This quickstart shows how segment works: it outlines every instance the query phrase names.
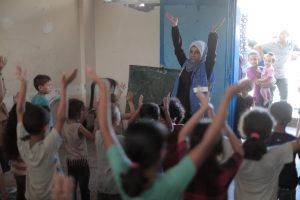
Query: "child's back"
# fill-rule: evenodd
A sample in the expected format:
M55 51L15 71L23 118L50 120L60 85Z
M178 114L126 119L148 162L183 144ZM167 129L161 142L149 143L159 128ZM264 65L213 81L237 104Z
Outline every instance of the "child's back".
M277 199L278 189L278 178L284 164L291 162L293 159L293 151L295 147L289 143L272 148L267 148L265 142L266 140L271 134L274 122L272 117L266 109L259 108L255 108L244 113L239 124L239 128L242 134L244 134L247 138L243 145L245 152L245 158L235 179L235 199L249 200L258 199L270 200Z
M50 133L46 134L50 117L48 112L42 107L28 103L25 110L25 102L27 86L26 70L19 66L17 66L16 73L17 78L20 80L21 84L17 101L17 106L16 111L18 124L17 125L17 144L21 157L27 165L26 184L26 190L25 195L26 199L38 200L41 199L46 200L51 199L51 193L53 177L56 167L56 161L55 156L62 142L62 138L59 134L66 119L66 92L68 84L76 77L77 71L76 69L69 76L63 75L61 82L61 96L57 112L57 119L53 128ZM30 134L30 140L25 141L21 139Z
M18 140L18 148L21 156L27 166L28 173L26 175L26 199L51 199L51 195L52 183L53 176L56 171L56 161L55 157L59 148L62 143L62 139L55 128L52 129L50 133L46 136L44 140L39 141L32 146L29 140L25 141L21 140L22 136L27 136L28 134L23 125L19 123L17 126Z

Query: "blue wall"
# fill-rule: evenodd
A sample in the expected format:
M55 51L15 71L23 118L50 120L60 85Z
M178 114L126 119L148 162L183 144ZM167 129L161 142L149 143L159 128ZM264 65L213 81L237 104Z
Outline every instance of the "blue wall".
M220 22L224 18L226 19L225 24L219 30L219 40L217 50L217 57L214 71L216 80L214 86L212 97L212 102L215 106L217 108L224 93L226 87L237 80L236 72L238 61L238 50L239 44L235 36L237 32L236 23L236 17L238 17L236 10L236 4L237 0L168 0L161 0L161 24L160 31L161 29L160 38L160 63L168 68L180 68L175 55L171 37L171 26L169 22L165 17L165 13L168 12L180 19L178 24L183 42L183 48L187 55L188 51L188 47L191 42L195 40L199 40L207 41L208 34L212 25ZM233 113L233 104L231 104L230 113ZM232 117L228 118L231 122Z

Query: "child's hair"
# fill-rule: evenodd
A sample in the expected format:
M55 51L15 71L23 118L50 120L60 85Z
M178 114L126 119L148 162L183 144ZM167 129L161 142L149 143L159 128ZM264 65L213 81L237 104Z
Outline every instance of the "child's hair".
M276 57L274 53L270 52L269 52L265 54L264 53L264 58L269 57L272 59L272 63L275 63L276 59Z
M18 150L17 143L17 129L16 131L17 124L16 105L15 103L9 112L7 122L5 129L4 136L4 143L3 147L7 157L10 160L14 160L18 159L20 155ZM26 101L25 108L26 110L27 108L28 103Z
M36 75L33 81L34 86L37 91L39 91L39 86L42 86L48 82L51 81L51 78L47 75L42 74L38 74L37 77Z
M32 104L33 103L27 103L26 106L25 112L23 116L23 123L24 127L29 134L32 135L38 135L44 133L44 127L49 123L50 119L50 114L46 109L41 106Z
M179 99L175 97L171 97L170 99L169 106L169 111L171 120L176 124L178 124L184 119L185 115L185 110ZM165 118L165 116L163 110L163 103L161 103L159 107L160 107L161 116L164 120Z
M221 154L223 151L222 137L220 137L217 143L214 147L212 151L208 156L205 161L198 170L198 172L196 176L195 176L193 180L202 179L211 190L207 192L214 194L216 190L215 188L217 184L216 183L218 175L220 171L220 167L219 163L217 159L217 156ZM199 144L202 140L204 136L206 131L211 124L213 120L206 118L204 118L197 123L192 132L190 136L190 143L191 149L192 149ZM194 181L192 181L187 188L187 191L195 191L194 187L196 183L194 185ZM205 174L205 176L202 175Z
M69 106L68 111L68 119L75 120L80 120L82 116L82 110L83 112L85 108L84 105L83 101L80 100L75 98L70 98L68 102Z
M118 84L119 83L115 80L111 78L103 78L108 81L110 90L110 93L113 94L114 93L116 88Z
M117 104L113 104L112 102L111 107L111 115L112 123L117 123L115 122L120 123L121 121L121 115L119 107Z
M159 120L160 116L160 110L159 106L155 103L151 103L153 102L149 103L144 103L141 108L139 114L141 119L142 118L149 118L155 120Z
M239 123L239 130L242 135L246 136L247 140L243 143L243 147L245 152L245 158L252 160L260 160L267 151L265 141L271 134L274 124L274 120L270 113L269 113L267 109L259 107L255 107L254 109L246 111L241 117Z
M270 110L271 113L275 119L278 125L285 127L290 122L292 118L292 114L293 110L291 105L288 103L284 101L278 101L280 102L276 102L271 105Z
M248 86L244 88L242 92L247 92L247 93L251 91L252 89L253 91L254 86L254 82L250 82L252 83L246 85ZM240 79L238 82L240 83L247 80L248 79Z
M147 178L144 174L145 170L146 170L154 166L161 159L161 155L162 149L166 147L166 143L168 132L167 128L159 122L147 119L142 119L135 123L129 125L127 129L124 143L124 149L127 155L132 162L132 166L125 172L121 176L121 180L123 188L126 193L127 194L132 197L138 196L148 185L149 180Z
M248 58L252 55L254 55L258 57L258 60L261 60L260 56L258 52L254 50L250 51L248 54Z

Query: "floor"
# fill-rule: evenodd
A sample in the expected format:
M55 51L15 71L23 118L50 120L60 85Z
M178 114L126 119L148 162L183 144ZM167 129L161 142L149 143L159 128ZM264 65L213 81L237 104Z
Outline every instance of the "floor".
M89 163L91 176L90 177L90 182L89 186L91 191L91 200L97 199L96 198L96 171L97 167L96 163L95 148L93 142L88 142L88 143ZM15 187L15 182L13 177L11 173L6 173L5 176L5 182L8 189ZM63 148L61 148L60 152L60 156L64 172L67 172L66 168L65 157L65 152ZM233 200L233 190L234 188L233 183L229 189L229 196L228 200ZM300 174L300 161L298 157L296 158L296 162L297 164L298 174ZM288 126L287 131L287 132L291 133L295 133L295 128L289 127ZM295 199L300 199L300 188L298 185L297 190L297 198ZM15 199L13 194L10 195L10 200L11 200ZM80 199L80 198L81 197L77 198Z

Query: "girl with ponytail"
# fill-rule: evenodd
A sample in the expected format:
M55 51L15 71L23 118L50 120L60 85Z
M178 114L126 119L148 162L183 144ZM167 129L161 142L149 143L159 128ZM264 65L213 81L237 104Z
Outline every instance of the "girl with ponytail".
M227 107L232 96L236 93L243 89L243 85L234 85L229 87L226 91L219 107L219 111L214 120L205 132L202 141L195 146L179 163L172 168L168 170L163 174L159 173L166 150L166 137L168 130L161 123L147 120L139 121L132 124L128 127L124 143L124 150L120 145L117 139L111 122L108 89L107 84L100 78L96 74L92 68L87 68L86 74L98 84L100 97L97 109L98 121L100 125L101 134L107 150L107 155L116 184L120 192L122 199L129 200L133 199L146 200L180 200L183 192L196 173L198 167L202 165L211 150L216 143L225 119L227 115ZM204 114L208 106L208 98L201 94L201 107L190 120L192 120L184 129L189 129L194 126L196 119Z
M300 138L295 142L272 147L267 147L266 143L271 135L275 122L275 121L267 109L259 107L257 107L244 113L241 117L239 127L240 132L246 139L243 145L244 151L245 153L244 160L235 179L235 199L251 200L255 199L272 200L277 199L278 187L278 179L281 171L285 164L291 162L293 159L293 152L300 150Z

